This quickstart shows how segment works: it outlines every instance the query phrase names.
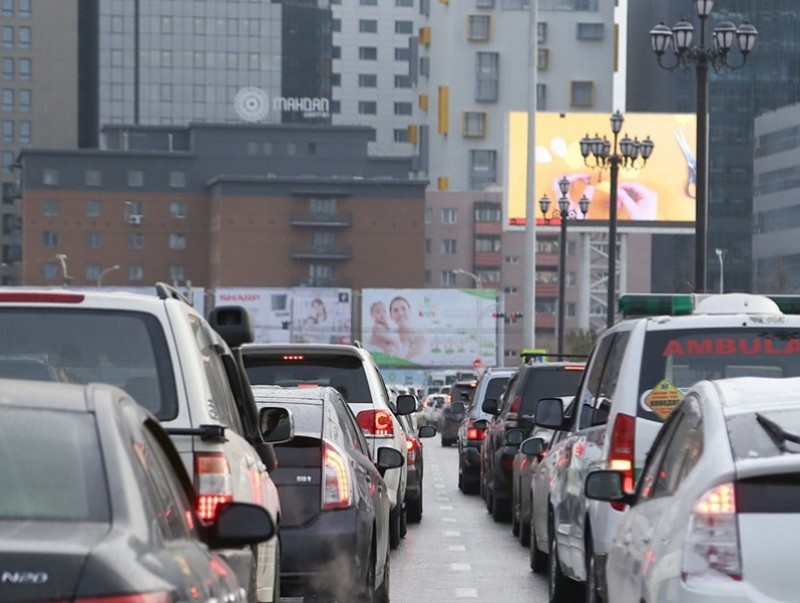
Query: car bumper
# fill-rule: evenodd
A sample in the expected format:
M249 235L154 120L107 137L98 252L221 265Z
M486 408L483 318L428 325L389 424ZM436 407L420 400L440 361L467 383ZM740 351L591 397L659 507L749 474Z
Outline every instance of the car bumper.
M358 516L355 507L336 511L323 511L310 523L300 528L281 527L281 585L282 593L299 596L308 593L322 591L333 592L344 596L352 586L361 583L362 563L369 558L368 543L360 551L358 535Z
M724 577L709 577L704 579L692 579L686 582L679 578L670 579L658 585L655 598L647 600L656 603L665 603L678 600L682 603L762 603L766 601L787 600L773 598L745 581L735 582Z

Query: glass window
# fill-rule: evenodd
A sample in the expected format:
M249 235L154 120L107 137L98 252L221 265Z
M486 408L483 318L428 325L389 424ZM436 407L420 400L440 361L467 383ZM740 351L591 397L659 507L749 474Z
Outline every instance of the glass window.
M405 88L407 89L412 87L412 81L410 76L406 75L394 75L394 88Z
M476 137L481 138L486 136L486 113L482 112L466 111L463 115L463 137Z
M18 110L21 112L29 112L31 109L32 100L31 99L31 92L28 88L19 90L18 103Z
M59 184L59 172L57 169L49 168L45 168L42 173L42 181L44 185L55 185Z
M497 101L499 93L499 53L495 52L477 52L476 79L476 101Z
M456 255L456 240L452 239L445 239L441 241L441 253L445 255Z
M31 4L30 0L18 0L18 16L22 18L30 18L31 14Z
M85 243L87 249L98 249L102 247L102 234L99 232L87 232L85 236Z
M425 208L424 215L424 223L427 224L431 224L432 222L432 215L433 211L432 208Z
M18 47L22 49L29 49L31 44L31 28L26 26L18 27L17 39Z
M577 38L584 40L602 40L604 36L604 23L577 23Z
M42 271L42 275L43 279L49 281L56 280L61 278L61 271L60 267L57 263L53 262L48 262L43 265Z
M186 249L186 245L187 243L185 234L171 233L169 240L169 245L170 249L175 250L181 250Z
M409 61L411 56L410 49L404 47L402 48L395 48L395 61Z
M440 277L440 281L442 285L456 285L456 275L450 270L442 270Z
M18 135L18 141L21 143L30 143L32 139L32 125L31 121L27 120L23 120L19 122Z
M366 114L373 115L377 114L377 103L374 101L359 101L358 106L358 110L359 114Z
M14 80L15 76L15 62L13 58L9 57L4 57L2 60L2 79L7 81Z
M19 78L22 80L30 80L32 76L32 64L31 59L25 58L21 58L19 61Z
M141 264L133 264L128 266L128 280L133 281L139 281L143 280L144 276L143 267Z
M542 71L547 70L549 63L549 49L545 48L537 48L537 70Z
M5 49L13 49L14 45L14 28L11 26L2 26L0 33L2 41L2 47Z
M184 202L170 202L170 217L173 219L185 219L187 215L187 204Z
M547 42L548 25L547 22L539 21L537 23L537 39L539 44L543 44Z
M170 279L173 283L182 282L186 280L185 267L181 265L171 265L170 268Z
M13 112L15 103L14 99L15 97L15 91L12 89L2 89L2 107L3 111L9 112Z
M468 39L474 41L486 41L490 39L491 19L491 15L469 15L468 20Z
M171 188L184 188L186 185L186 173L182 171L171 171L169 175L169 184Z
M364 60L377 60L377 47L359 47L359 59Z
M441 224L457 224L457 209L453 208L446 208L441 210Z
M43 243L44 247L51 248L57 248L59 245L59 235L56 231L45 230L43 233Z
M537 110L546 110L547 106L546 96L547 88L546 84L542 84L536 83L536 96Z
M402 34L412 34L414 30L413 21L401 20L403 21L395 21L395 33Z
M359 32L364 33L377 33L378 29L377 20L373 19L359 19Z
M85 185L90 186L102 186L102 172L97 169L87 169L85 173Z
M593 82L587 81L574 81L570 83L570 102L572 106L585 107L589 107L593 106L594 100L594 86Z
M10 167L14 164L15 156L14 151L3 151L2 156L2 168L4 173L8 174L12 173L12 167Z
M413 1L415 0L395 0L395 6L400 7L413 7Z
M2 13L1 13L3 17L14 17L14 0L3 0L2 3Z
M341 32L341 19L335 18L333 18L331 23L332 31L335 32Z
M470 159L470 185L473 190L481 190L487 185L492 184L497 182L497 152L492 150L471 150L469 155Z
M408 128L400 128L398 129L394 129L393 134L393 138L394 142L404 143L408 141Z
M2 141L9 143L14 142L15 134L15 122L12 120L2 120Z
M88 200L86 203L86 216L95 218L102 216L102 206L100 200Z
M377 87L377 74L359 74L359 87L373 88Z
M128 248L134 250L144 249L144 235L141 233L135 232L137 233L128 233Z
M140 170L128 170L128 186L133 187L140 187L144 186L144 172Z
M394 115L406 115L410 116L413 112L413 104L410 102L394 102Z
M359 0L360 5L365 6L377 6L377 4L378 0Z
M88 263L85 268L85 280L90 281L96 282L100 276L102 272L102 268L101 264L97 263Z

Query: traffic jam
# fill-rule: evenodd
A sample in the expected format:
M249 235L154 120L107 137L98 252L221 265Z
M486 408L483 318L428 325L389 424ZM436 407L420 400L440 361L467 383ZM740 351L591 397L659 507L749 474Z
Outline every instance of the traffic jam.
M620 300L621 321L599 335L586 359L534 359L515 367L494 367L444 386L410 387L388 383L370 353L357 344L254 343L252 317L239 306L218 306L204 318L175 288L159 283L154 295L122 292L17 289L0 291L0 484L0 601L12 603L134 603L312 601L324 602L453 601L647 602L800 601L800 579L793 570L800 512L800 315L800 301L792 296L720 295L624 295ZM460 574L451 593L443 571ZM442 564L444 550L463 561Z

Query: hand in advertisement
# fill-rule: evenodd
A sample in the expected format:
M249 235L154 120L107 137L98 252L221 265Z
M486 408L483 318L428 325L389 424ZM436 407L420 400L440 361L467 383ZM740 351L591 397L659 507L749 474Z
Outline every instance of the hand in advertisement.
M653 221L657 219L658 197L657 193L648 187L640 183L634 182L624 182L619 184L617 193L619 206L623 207L628 213L631 220L638 221Z

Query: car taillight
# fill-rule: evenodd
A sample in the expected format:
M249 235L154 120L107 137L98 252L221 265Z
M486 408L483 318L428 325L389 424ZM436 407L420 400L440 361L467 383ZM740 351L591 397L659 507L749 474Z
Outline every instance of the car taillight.
M612 430L609 457L609 468L623 473L623 488L626 493L634 492L634 459L635 437L635 417L621 413L616 416ZM612 508L618 511L624 511L626 504L619 502L611 502Z
M682 561L682 577L684 581L693 576L712 575L724 575L736 581L742 580L742 570L734 484L724 483L709 490L696 501L693 514L688 525Z
M519 412L521 405L522 399L521 395L516 395L513 399L508 411L508 415L514 415L514 419L516 416Z
M142 593L120 595L105 596L86 598L76 598L73 603L172 603L173 600L169 592L163 591L158 592Z
M481 441L485 439L485 434L486 434L485 430L474 428L467 428L467 439L471 441Z
M515 457L509 456L503 456L502 461L502 465L504 469L509 470L513 470L514 458Z
M413 465L416 461L416 454L420 447L420 443L414 438L408 437L406 438L407 450L407 465Z
M357 422L364 432L370 435L379 436L393 436L394 432L391 413L383 410L367 410L360 412L357 416Z
M226 458L220 453L195 453L195 483L197 494L197 509L198 517L204 521L214 521L219 505L233 501L232 477L229 465Z
M351 503L351 495L350 474L346 458L342 452L335 446L327 442L324 445L322 510L343 509L349 507Z
M82 303L85 299L85 295L73 293L47 292L15 292L4 292L0 293L0 302L5 303L71 303L75 304Z

